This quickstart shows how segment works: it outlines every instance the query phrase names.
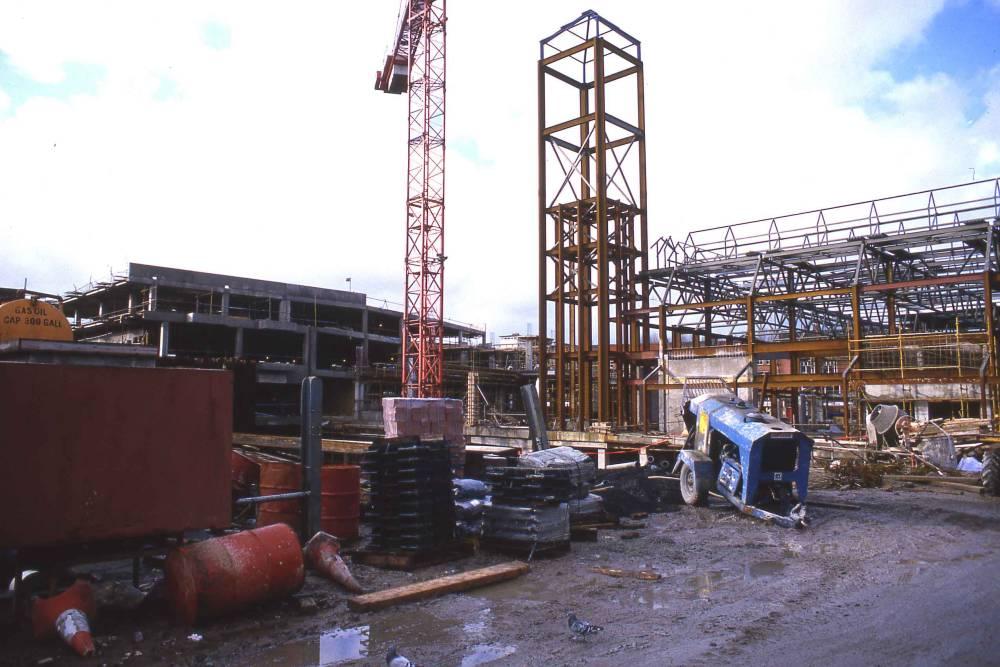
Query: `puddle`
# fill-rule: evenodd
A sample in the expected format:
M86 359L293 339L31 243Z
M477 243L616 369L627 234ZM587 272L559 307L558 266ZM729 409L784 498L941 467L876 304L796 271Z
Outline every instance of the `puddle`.
M570 584L565 578L559 577L550 580L557 588L552 588L543 581L535 581L528 579L520 579L494 584L471 593L472 595L490 600L515 600L520 601L543 602L560 599L562 595L558 588L560 584Z
M688 577L686 581L686 588L688 593L700 598L706 598L712 593L717 590L725 578L725 573L721 571L708 571L710 572L701 573Z
M491 662L511 655L516 652L516 647L507 645L485 644L480 644L470 648L471 652L462 658L461 667L473 667Z
M976 552L954 556L950 556L943 558L935 558L924 555L917 557L905 558L896 560L895 563L902 566L901 571L896 580L897 583L906 584L911 582L915 576L923 574L944 561L952 563L960 561L971 560L979 560L987 554Z
M632 602L647 608L653 611L669 608L672 596L669 590L661 586L639 589L633 592L630 597Z
M483 636L489 625L489 610L484 610L465 623L439 618L423 610L409 608L403 613L388 614L372 618L370 624L351 628L335 628L323 632L314 637L290 642L269 649L255 656L253 664L268 665L280 665L284 667L306 667L340 665L372 657L380 663L390 646L398 646L400 652L409 655L425 644L435 642L460 642L463 638Z
M784 562L775 560L766 560L746 564L744 570L744 580L749 581L760 578L778 575L782 573L786 566Z
M368 656L370 626L365 625L353 628L339 629L321 634L318 638L287 643L265 652L258 657L257 663L296 667L336 665Z
M488 608L478 612L478 618L466 621L463 625L463 632L466 638L481 639L485 634L490 622L491 610Z

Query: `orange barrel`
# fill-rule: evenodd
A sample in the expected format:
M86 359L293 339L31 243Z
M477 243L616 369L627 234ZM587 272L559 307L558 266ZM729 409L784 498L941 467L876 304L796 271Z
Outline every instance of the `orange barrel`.
M197 620L220 615L269 600L292 595L304 584L304 563L301 545L295 532L288 525L276 524L176 548L168 554L165 564L168 597L176 622L192 626Z
M247 455L234 449L231 452L231 463L232 483L233 491L240 493L245 493L253 486L258 486L260 477L260 463Z
M321 519L321 530L345 541L357 539L359 535L360 509L360 467L356 465L324 465L321 472L322 484Z
M260 460L259 494L263 496L303 491L302 466L295 462ZM263 526L285 523L297 531L301 530L302 500L293 500L261 503L257 504L257 526Z

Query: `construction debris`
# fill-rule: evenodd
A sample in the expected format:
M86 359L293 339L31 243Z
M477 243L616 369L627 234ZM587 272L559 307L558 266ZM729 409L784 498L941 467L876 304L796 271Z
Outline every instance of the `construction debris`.
M629 578L647 581L657 581L662 578L662 574L649 570L629 570L607 567L596 566L591 568L590 571L595 573L617 578Z
M530 568L528 564L520 562L511 562L493 566L372 593L351 598L348 602L350 608L355 611L371 611L409 602L435 597L449 593L467 590L518 577L528 572Z
M883 463L870 462L857 458L850 459L834 459L827 464L826 471L830 478L831 485L844 490L851 488L868 488L882 486L884 474L899 472L901 468L899 462Z

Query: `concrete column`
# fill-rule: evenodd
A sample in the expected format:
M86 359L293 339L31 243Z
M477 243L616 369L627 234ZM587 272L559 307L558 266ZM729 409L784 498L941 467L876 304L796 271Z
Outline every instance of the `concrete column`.
M235 330L234 357L242 359L244 350L244 329L238 326Z
M161 322L160 329L159 351L158 356L162 358L167 357L169 349L170 326L170 322Z
M135 294L130 291L128 295L128 305L127 303L128 312L131 313L135 305Z
M104 313L104 304L101 300L101 302L98 302L98 315L97 313L98 318L99 318L103 317Z
M361 415L361 410L365 400L366 392L366 384L359 380L355 380L354 385L354 415L355 419L360 419Z
M302 355L304 364L308 373L314 372L316 367L316 361L315 354L317 339L316 329L313 327L308 327L303 337L303 351Z
M154 284L149 288L148 293L148 297L146 307L148 311L157 311L158 286Z
M284 322L291 322L291 303L289 299L282 299L279 304L279 321Z
M221 313L224 317L229 315L230 301L230 294L228 290L222 293L221 298Z
M366 306L362 311L362 325L364 356L366 363L369 358L369 312Z

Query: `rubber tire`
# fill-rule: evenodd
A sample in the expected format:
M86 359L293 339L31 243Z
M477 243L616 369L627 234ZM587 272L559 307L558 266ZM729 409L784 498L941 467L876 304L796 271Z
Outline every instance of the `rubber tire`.
M708 496L708 488L699 489L698 480L693 469L687 463L683 463L680 472L680 489L682 497L685 503L692 506L703 506L707 504Z
M981 481L985 491L989 495L1000 496L1000 450L993 449L985 453L983 460L983 467L981 473Z

